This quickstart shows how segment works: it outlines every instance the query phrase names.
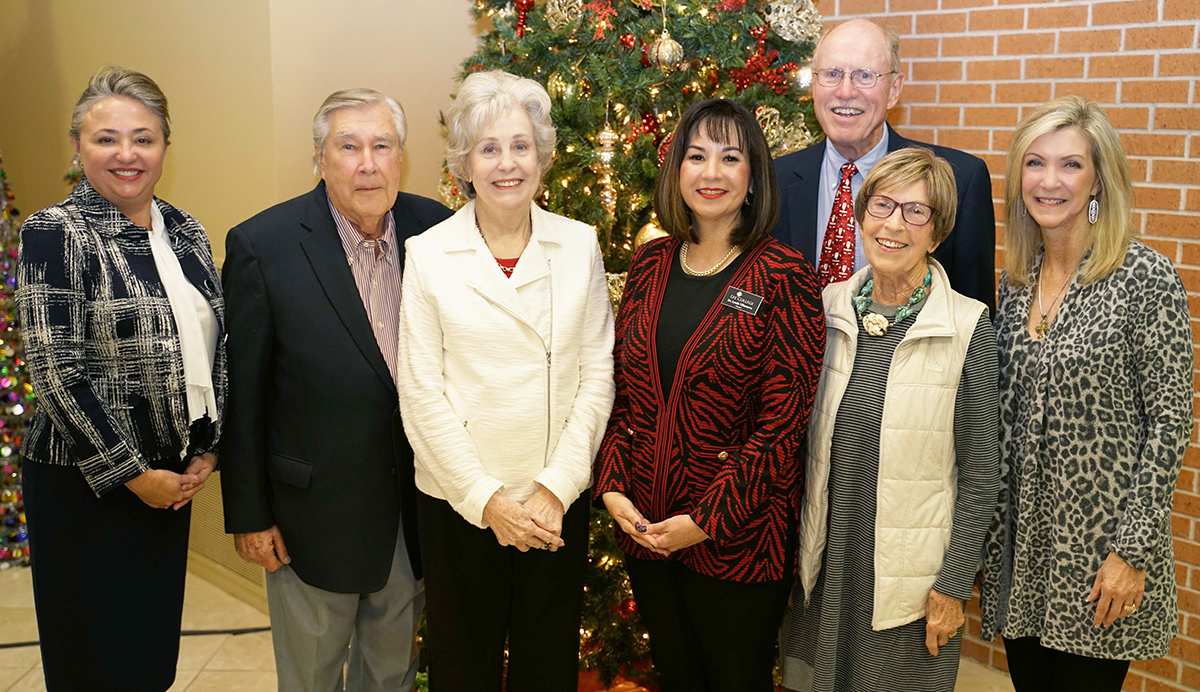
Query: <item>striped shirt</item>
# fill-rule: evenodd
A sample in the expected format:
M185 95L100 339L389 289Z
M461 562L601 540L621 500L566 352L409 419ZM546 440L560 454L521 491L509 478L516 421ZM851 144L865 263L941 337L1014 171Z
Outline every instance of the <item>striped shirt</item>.
M401 269L398 264L394 218L391 210L385 215L383 232L378 239L367 238L329 202L329 207L337 228L351 270L378 345L395 383L398 353L399 313L401 286Z

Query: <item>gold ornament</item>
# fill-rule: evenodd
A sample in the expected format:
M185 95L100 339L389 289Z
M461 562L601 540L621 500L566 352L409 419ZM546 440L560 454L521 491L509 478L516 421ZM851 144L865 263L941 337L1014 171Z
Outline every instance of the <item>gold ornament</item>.
M650 221L640 228L635 237L633 243L634 250L635 249L646 243L658 238L666 237L669 234L656 223L656 215L652 214Z
M592 166L592 170L600 175L598 183L600 187L599 198L610 220L615 218L616 204L616 192L612 177L614 172L612 164L615 156L614 144L618 141L618 135L606 121L604 129L596 135L595 139L599 145L596 151L598 160Z
M569 101L574 99L576 89L576 85L572 82L566 79L558 72L554 72L548 78L546 84L546 89L549 95L554 99L558 101Z
M797 43L814 41L820 35L823 25L823 19L814 6L812 0L771 0L765 19L776 33L786 40Z
M438 185L439 193L446 205L450 208L456 210L465 205L470 200L458 187L457 183L452 175L448 171L443 173Z
M779 110L768 106L760 106L756 109L755 114L774 157L780 156L805 148L813 143L814 139L803 121L793 124L783 125Z
M783 133L783 138L777 152L773 156L780 156L806 148L814 143L815 139L802 120L796 124L785 126Z
M799 96L801 101L811 100L811 92L813 80L813 73L811 61L803 61L793 70L789 74Z
M544 10L547 23L553 31L557 31L571 24L577 23L582 15L582 0L548 0Z
M651 62L661 68L669 69L677 65L684 58L684 52L682 46L672 38L668 30L664 29L661 36L651 43L647 51L647 56Z
M627 274L623 272L621 273L611 273L606 273L606 279L610 300L611 306L615 315L618 310L626 282Z

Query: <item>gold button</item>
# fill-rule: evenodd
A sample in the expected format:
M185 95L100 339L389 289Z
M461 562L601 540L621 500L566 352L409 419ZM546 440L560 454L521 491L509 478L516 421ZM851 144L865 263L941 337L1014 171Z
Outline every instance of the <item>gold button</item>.
M634 436L634 432L632 428L626 428L627 433L632 436L633 434Z
M717 455L717 459L723 461L728 459L729 455L727 452L723 451Z

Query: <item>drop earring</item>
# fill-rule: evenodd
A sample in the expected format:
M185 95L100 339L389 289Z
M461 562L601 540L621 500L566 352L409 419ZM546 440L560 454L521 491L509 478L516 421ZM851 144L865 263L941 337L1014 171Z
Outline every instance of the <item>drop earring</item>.
M64 181L71 183L73 186L78 184L83 176L83 170L77 153L73 158L71 163L71 167L64 177Z
M1099 204L1097 199L1093 195L1088 205L1088 220L1090 224L1095 224L1098 218L1099 212Z

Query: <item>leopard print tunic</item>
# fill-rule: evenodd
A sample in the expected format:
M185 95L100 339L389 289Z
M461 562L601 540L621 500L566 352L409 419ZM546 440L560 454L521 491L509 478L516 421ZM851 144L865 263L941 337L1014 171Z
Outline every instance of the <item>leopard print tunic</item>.
M1032 340L1025 325L1036 287L1016 286L1001 278L996 326L1000 355L1002 492L986 546L982 602L984 639L1037 636L1049 648L1097 658L1146 659L1165 655L1177 628L1175 575L1170 520L1173 492L1192 425L1192 337L1185 289L1168 259L1139 242L1131 243L1124 262L1111 276L1086 286L1073 282L1046 339ZM1142 608L1107 628L1092 625L1096 604L1085 602L1102 562L1110 551L1148 572Z

